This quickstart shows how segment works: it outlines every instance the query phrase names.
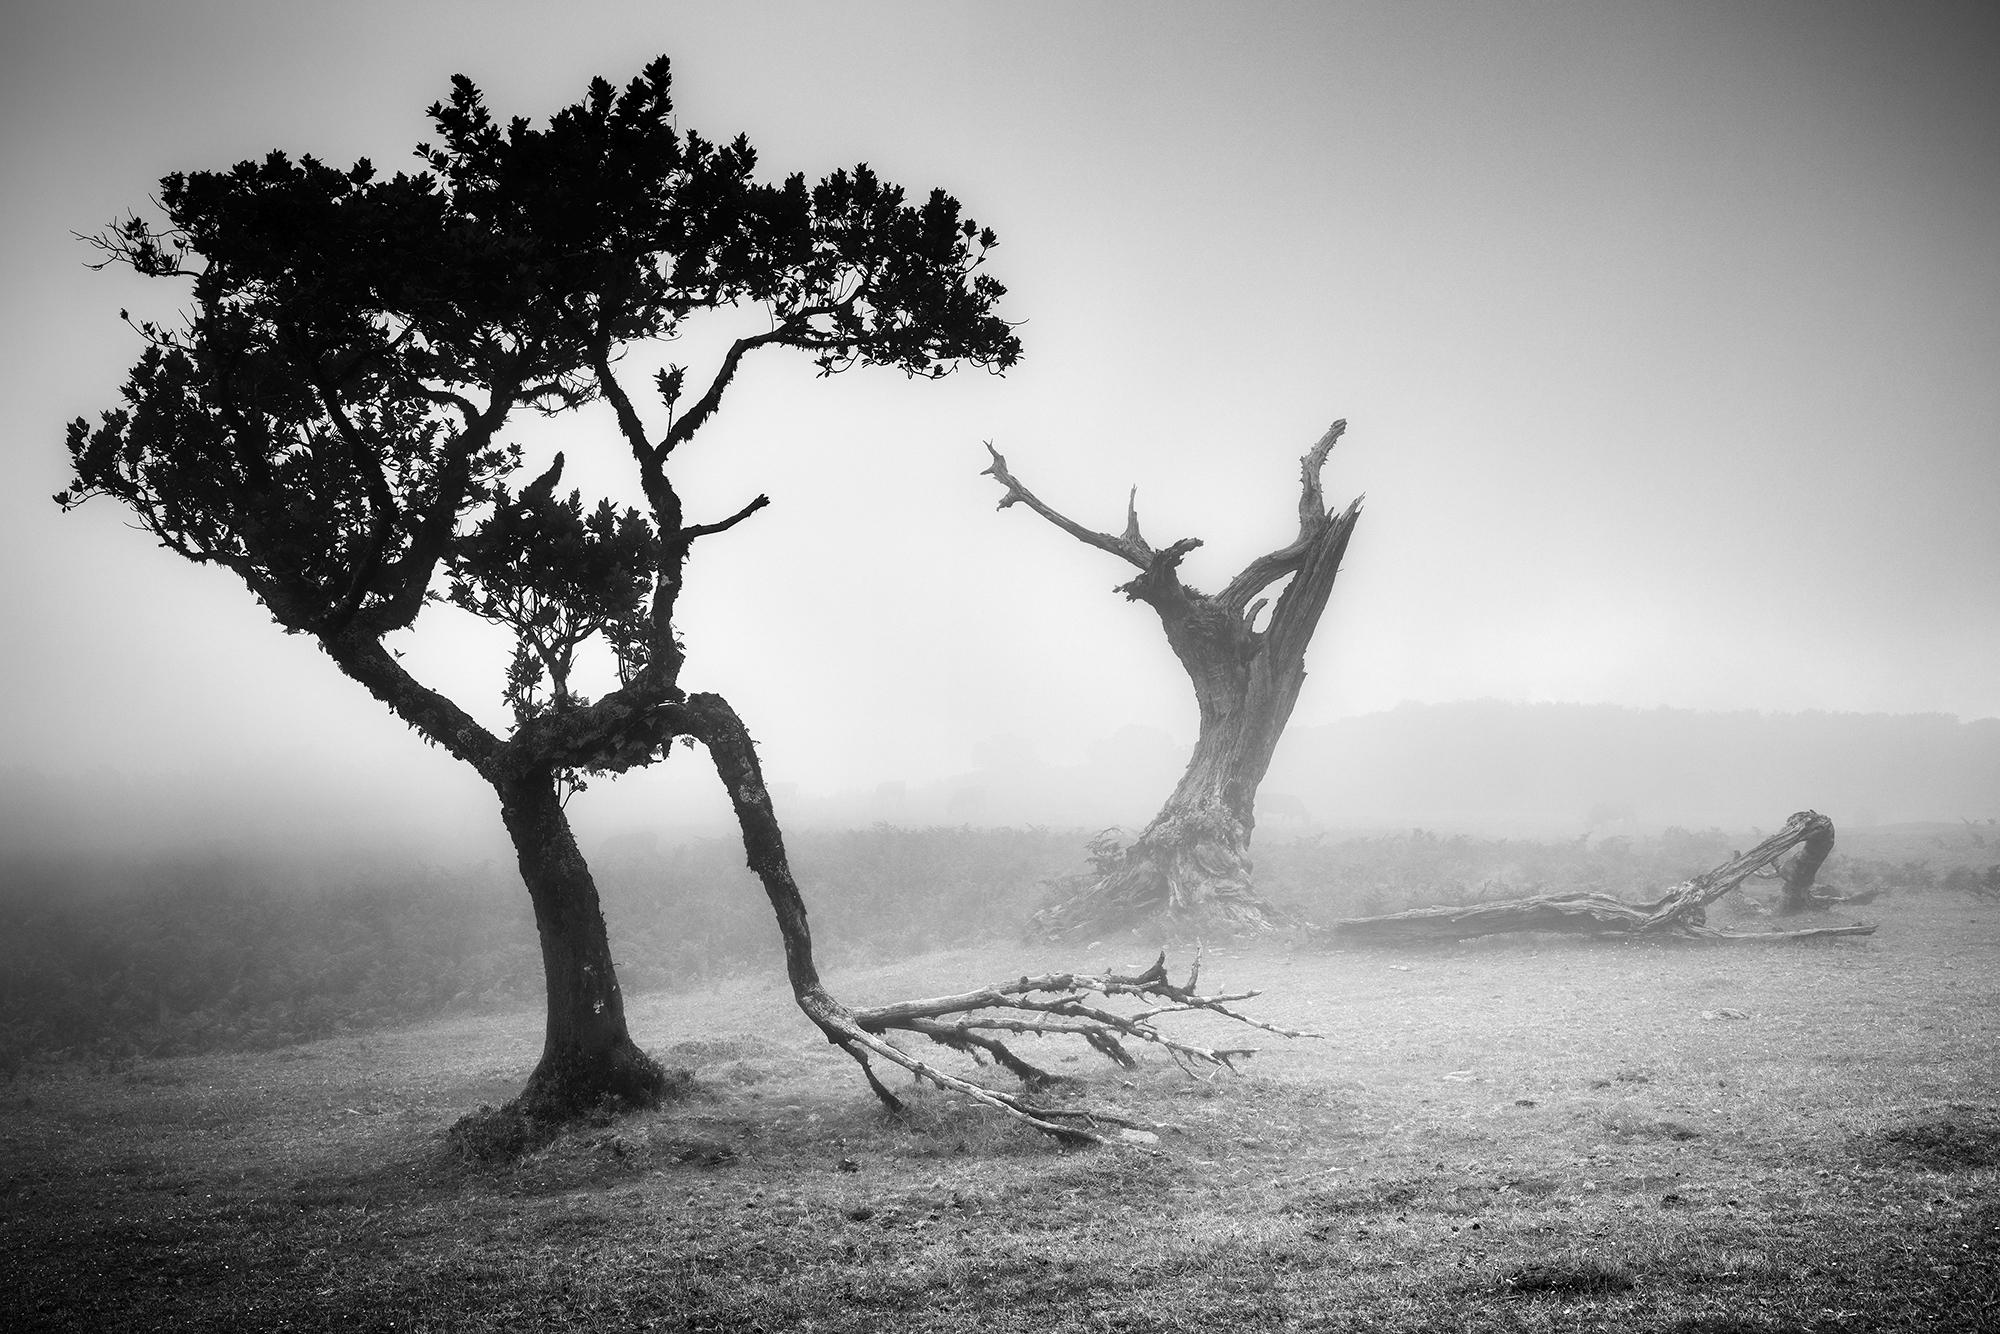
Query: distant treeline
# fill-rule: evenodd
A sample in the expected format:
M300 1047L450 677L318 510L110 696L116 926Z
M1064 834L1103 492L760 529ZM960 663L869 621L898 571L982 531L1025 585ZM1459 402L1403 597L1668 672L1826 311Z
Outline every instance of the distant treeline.
M1961 722L1948 715L1720 712L1563 704L1522 704L1491 701L1417 705L1292 731L1278 752L1265 790L1299 794L1315 819L1338 824L1389 822L1463 828L1596 831L1775 824L1806 807L1830 815L1841 828L1918 821L2000 818L2000 718Z
M1548 835L1775 825L1797 809L1819 809L1842 827L2000 817L2000 718L1963 722L1947 715L1728 712L1486 701L1403 705L1387 711L1287 730L1259 799L1263 832L1422 827ZM1187 761L1188 745L1155 728L1133 726L1088 744L1082 764L1048 764L1025 738L999 738L979 748L977 768L937 780L827 796L785 792L785 806L805 823L853 826L881 819L897 823L1098 825L1142 823L1157 810Z
M323 864L216 855L143 864L27 863L0 866L0 1072L11 1074L32 1058L182 1054L224 1048L266 1047L420 1019L458 1008L537 1005L542 985L535 929L512 867L335 869ZM1081 870L1085 830L874 827L858 831L802 833L793 845L823 963L887 958L1015 934L1058 877ZM1314 921L1429 904L1585 888L1639 898L1718 863L1744 841L1716 830L1542 841L1437 834L1421 828L1366 838L1263 838L1257 850L1259 883L1269 898ZM627 837L595 857L616 959L629 993L699 986L744 970L779 979L781 950L768 908L735 843L718 838L665 848ZM1932 826L1862 835L1830 861L1822 878L1852 889L1877 885L2000 893L2000 835L1970 827ZM1024 970L1081 962L1075 948L1023 943Z

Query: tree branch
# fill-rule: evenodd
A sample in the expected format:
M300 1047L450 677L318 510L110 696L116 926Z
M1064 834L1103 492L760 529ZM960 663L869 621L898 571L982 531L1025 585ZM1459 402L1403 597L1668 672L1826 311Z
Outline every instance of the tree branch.
M471 478L472 460L492 442L511 410L516 383L512 378L496 384L486 411L474 414L464 431L443 451L444 457L436 476L437 490L414 529L408 548L396 569L397 586L378 615L370 615L368 628L377 635L409 626L422 609L433 571L443 558L455 529Z
M1143 571L1150 567L1156 554L1140 535L1136 507L1136 486L1128 500L1127 524L1124 534L1118 537L1088 529L1068 518L1043 502L1024 486L1008 469L1004 458L989 440L985 445L993 461L981 474L995 477L1007 490L996 508L1003 509L1022 502L1049 522L1078 540L1125 560ZM1183 539L1176 547L1183 548L1182 554L1198 545L1198 539Z
M1351 528L1352 519L1337 520L1326 510L1320 476L1328 457L1348 425L1344 419L1335 422L1301 459L1301 487L1298 505L1299 534L1289 545L1252 560L1218 596L1217 601L1241 618L1253 599L1271 585L1298 570L1331 523L1346 521ZM1358 514L1359 500L1349 507L1349 515Z
M695 539L727 531L754 513L770 504L769 496L760 494L731 516L713 523L691 525L680 528L680 544L683 549L692 544Z
M488 777L502 753L502 743L448 697L419 683L373 635L350 628L318 634L320 645L344 673L361 684L419 733Z
M765 333L737 339L726 354L708 388L699 400L673 422L667 433L653 450L654 456L661 461L692 437L715 411L725 390L736 374L742 359L751 349L786 340L785 329L777 328Z

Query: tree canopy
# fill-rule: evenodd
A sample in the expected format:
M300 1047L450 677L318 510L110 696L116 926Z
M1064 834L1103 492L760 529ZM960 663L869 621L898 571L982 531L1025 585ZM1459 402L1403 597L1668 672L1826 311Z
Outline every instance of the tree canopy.
M162 220L133 217L94 240L106 257L148 275L192 279L193 307L181 327L138 321L146 346L116 409L68 429L76 481L56 499L67 507L99 494L128 502L162 543L188 559L233 570L287 631L319 636L352 671L384 634L412 625L446 576L450 602L511 631L517 645L506 694L520 724L592 708L568 679L578 648L595 637L613 652L626 705L673 695L682 659L671 625L681 563L695 540L733 525L764 502L711 522L688 522L665 468L670 456L712 417L746 355L768 345L805 350L822 375L869 364L935 377L965 363L1004 370L1020 356L1019 339L993 309L1005 290L980 268L996 240L941 189L915 204L867 167L764 183L745 139L719 143L677 128L664 56L620 91L602 79L543 126L496 119L469 78L455 77L450 98L429 108L436 136L416 149L420 170L385 176L364 160L345 170L279 153L220 172L174 173L161 182ZM521 453L504 435L516 414L566 414L600 401L611 406L647 503L645 513L556 493L562 463L520 486ZM734 342L698 389L678 364L652 376L655 404L643 412L617 366L632 345L669 340L700 313L761 307L767 326ZM493 746L433 703L422 730L476 764L489 762ZM572 727L565 766L631 759L582 740L600 729Z
M1021 345L994 308L1005 289L981 269L996 240L940 189L915 204L866 166L764 182L742 137L722 144L676 126L665 57L620 90L601 79L544 125L496 119L469 78L428 111L436 136L416 149L420 169L384 177L366 160L344 170L277 152L222 172L174 173L160 183L161 219L135 217L92 239L107 263L192 285L192 303L182 323L133 322L145 345L115 409L68 427L74 482L55 499L67 509L99 495L127 503L162 544L187 559L233 571L287 632L304 634L425 738L473 765L495 789L537 917L549 1002L546 1048L522 1104L555 1118L600 1099L655 1097L665 1076L629 1039L595 885L562 810L564 784L657 761L677 738L706 744L740 814L747 849L780 918L793 985L830 1025L845 1011L819 989L803 907L746 729L723 697L682 691L683 645L674 626L684 564L695 542L733 527L768 502L759 495L726 517L690 520L667 470L671 456L712 418L747 355L767 346L800 349L823 376L870 364L932 378L964 365L1010 368ZM445 602L508 631L514 642L503 691L514 723L503 737L411 674L383 638L412 626L432 602ZM507 427L521 416L579 414L595 405L602 437L629 461L643 509L560 491L563 454L532 479ZM642 409L623 369L706 313L762 311L762 328L735 338L701 381L680 365L651 363L653 400ZM593 644L609 652L617 682L593 700L575 676L580 654Z

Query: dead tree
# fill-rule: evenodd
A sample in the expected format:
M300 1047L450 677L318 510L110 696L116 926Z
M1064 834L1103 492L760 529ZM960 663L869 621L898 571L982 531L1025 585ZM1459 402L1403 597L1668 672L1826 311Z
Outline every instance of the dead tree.
M1292 542L1251 562L1218 594L1204 594L1181 581L1177 568L1201 540L1187 537L1156 549L1142 537L1133 490L1122 535L1088 530L1044 503L1017 479L991 444L989 473L1006 488L998 508L1024 504L1063 531L1134 566L1140 573L1114 590L1152 607L1193 685L1199 716L1197 741L1185 772L1164 806L1134 841L1099 859L1097 870L1036 916L1033 926L1049 937L1074 937L1159 919L1181 934L1236 933L1271 928L1276 915L1253 891L1250 852L1256 795L1305 680L1304 658L1327 603L1362 505L1359 498L1337 513L1326 508L1319 475L1347 423L1339 420L1302 459L1298 535ZM1284 581L1273 602L1268 591Z
M1407 943L1450 941L1518 931L1547 931L1602 935L1665 937L1723 941L1788 940L1874 933L1873 924L1840 925L1781 932L1735 933L1706 927L1706 908L1799 845L1802 851L1784 873L1784 899L1811 907L1813 878L1833 846L1835 830L1830 819L1810 810L1793 814L1782 829L1746 853L1736 853L1720 865L1677 886L1652 902L1632 903L1600 893L1559 894L1501 901L1419 908L1387 915L1338 921L1318 933L1330 941Z

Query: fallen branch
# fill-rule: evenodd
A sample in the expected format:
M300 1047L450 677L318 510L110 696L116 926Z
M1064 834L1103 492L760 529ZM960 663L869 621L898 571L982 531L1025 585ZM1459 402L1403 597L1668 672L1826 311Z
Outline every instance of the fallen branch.
M1603 935L1674 937L1705 940L1794 940L1836 935L1866 935L1877 929L1872 925L1836 926L1785 932L1729 933L1706 927L1705 908L1767 868L1775 870L1778 859L1796 845L1803 850L1781 873L1785 911L1821 903L1812 893L1813 879L1833 846L1834 830L1831 820L1813 811L1794 813L1782 829L1746 853L1736 853L1720 865L1677 886L1652 902L1632 903L1599 893L1558 894L1458 906L1446 905L1337 922L1317 933L1341 941L1361 940L1402 942L1456 940L1501 933L1538 930Z
M1260 993L1206 996L1197 992L1198 958L1183 985L1170 981L1164 952L1146 971L1132 974L1057 973L1022 978L961 994L905 1001L855 1011L842 1006L823 990L801 997L801 1005L829 1037L859 1062L876 1094L894 1111L904 1104L874 1076L870 1054L905 1068L918 1078L993 1107L1063 1140L1146 1147L1158 1140L1147 1124L1099 1109L1051 1104L1038 1096L1067 1081L1023 1059L995 1034L1076 1037L1127 1069L1138 1064L1126 1044L1139 1041L1160 1047L1191 1074L1206 1066L1237 1072L1236 1062L1255 1053L1256 1047L1208 1047L1184 1041L1162 1031L1155 1021L1167 1015L1204 1011L1283 1037L1319 1036L1264 1023L1230 1008ZM1003 1091L941 1071L885 1038L892 1032L907 1032L1004 1068L1023 1081L1025 1093ZM1114 996L1138 999L1142 1007L1127 1012L1107 1004Z
M1208 1047L1180 1040L1161 1030L1156 1021L1173 1014L1206 1012L1282 1037L1318 1036L1256 1021L1231 1007L1258 994L1200 995L1198 956L1183 984L1170 981L1164 952L1143 972L1091 974L1069 972L1027 976L967 992L861 1009L850 1008L827 991L816 970L804 901L790 870L782 836L750 737L732 708L718 695L693 695L677 710L676 725L705 744L734 807L750 867L762 883L778 921L795 1001L828 1039L856 1061L877 1097L894 1112L904 1104L877 1076L871 1057L886 1061L937 1087L994 1108L1062 1141L1150 1148L1159 1136L1146 1124L1107 1110L1044 1101L1046 1091L1067 1081L1024 1060L1001 1035L1074 1036L1127 1069L1137 1064L1127 1044L1141 1042L1160 1047L1190 1074L1205 1066L1230 1070L1257 1049ZM909 1033L1004 1068L1023 1082L1021 1093L1000 1089L943 1071L887 1039L895 1032ZM1139 1003L1132 1010L1115 1007L1114 997Z

